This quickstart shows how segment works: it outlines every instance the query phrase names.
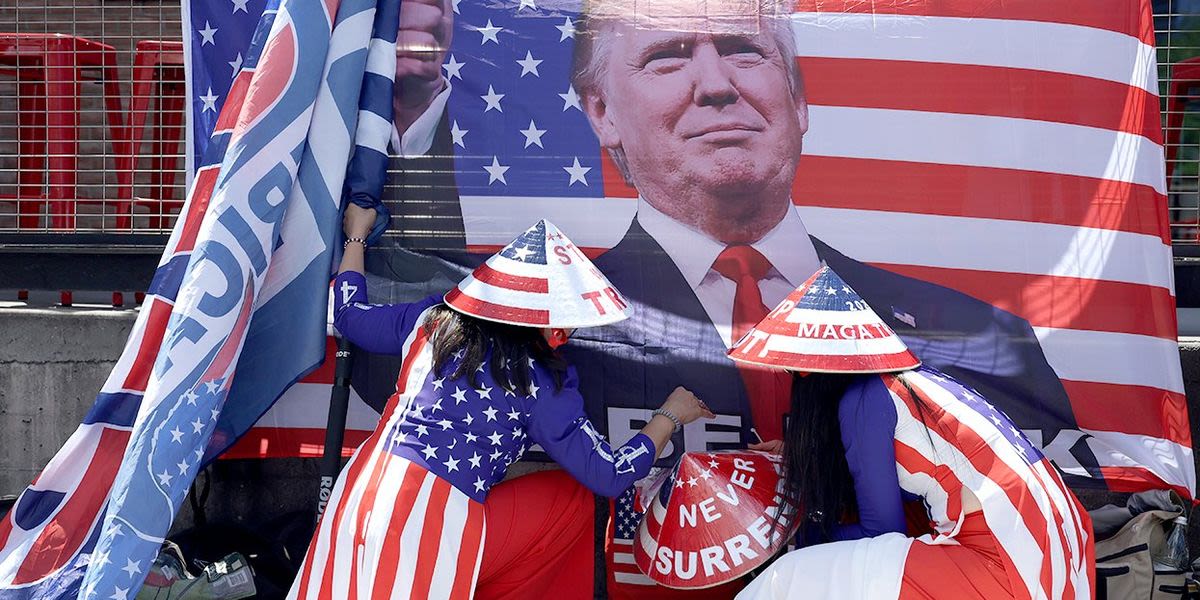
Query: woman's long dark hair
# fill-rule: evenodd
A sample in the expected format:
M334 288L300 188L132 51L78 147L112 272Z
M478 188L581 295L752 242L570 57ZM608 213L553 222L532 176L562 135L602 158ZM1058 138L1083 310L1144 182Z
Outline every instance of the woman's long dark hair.
M567 364L546 342L540 331L533 327L509 325L476 318L458 312L443 305L434 308L424 324L424 329L432 344L434 372L441 376L456 378L465 376L472 387L478 388L477 372L491 350L489 369L495 382L505 390L521 395L528 395L531 390L531 370L525 367L530 359L543 365L553 374L556 390L561 390ZM451 372L447 370L460 350L463 356Z
M850 384L858 375L813 373L803 377L796 375L793 379L790 417L785 434L783 456L783 498L799 512L786 515L789 521L814 521L828 540L832 538L834 528L845 515L857 511L853 482L845 456L838 415L839 402ZM775 525L781 531L788 529L777 517Z
M784 437L782 496L798 513L779 513L773 527L783 534L787 529L781 518L815 522L826 539L821 541L831 541L835 527L845 516L857 513L857 505L852 476L845 455L838 410L840 402L851 382L863 375L813 373L806 376L793 375L791 411ZM901 373L895 378L906 390L917 410L917 418L923 423L927 423L925 402ZM930 430L925 430L932 449L934 445Z

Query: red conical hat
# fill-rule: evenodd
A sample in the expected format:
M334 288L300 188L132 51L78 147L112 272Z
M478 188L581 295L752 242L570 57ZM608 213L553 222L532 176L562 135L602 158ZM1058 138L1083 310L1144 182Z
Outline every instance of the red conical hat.
M664 474L665 478L651 500L638 530L633 551L636 565L655 582L671 588L697 589L715 586L741 577L773 556L785 542L794 528L784 521L781 530L773 529L775 516L783 507L783 499L777 494L779 457L760 452L739 450L707 453L686 452L678 465Z
M728 355L735 360L758 365L807 372L852 373L875 373L903 371L919 366L920 362L908 349L904 343L870 306L831 269L825 265L792 293L731 348Z
M589 259L552 223L542 219L516 238L513 242L491 257L445 295L445 304L462 313L487 320L516 325L538 327L575 328L605 325L620 321L628 317L631 311L626 301Z

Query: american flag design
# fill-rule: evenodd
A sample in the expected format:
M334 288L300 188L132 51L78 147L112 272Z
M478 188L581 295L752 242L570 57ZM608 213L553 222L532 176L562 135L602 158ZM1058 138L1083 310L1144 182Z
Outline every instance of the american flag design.
M270 1L254 17L253 38L230 75L230 84L184 208L177 221L125 349L87 418L0 523L0 598L124 598L135 596L198 469L238 439L287 387L318 365L324 356L328 285L339 206L351 151L386 133L361 131L357 125L360 93L370 75L368 55L374 31L394 44L399 2ZM209 27L194 23L201 45ZM248 14L246 1L226 8ZM320 144L308 144L319 131ZM380 78L394 76L383 68Z
M782 547L789 536L775 529L776 516L793 514L776 490L780 480L780 457L762 452L740 451L721 451L702 453L686 453L650 500L648 509L638 528L633 553L638 568L654 581L667 587L685 589L703 589L740 578L767 561ZM787 531L788 516L782 516L781 523Z
M882 400L894 405L898 416L895 431L896 468L902 490L923 498L935 533L912 539L898 534L814 546L795 552L774 564L738 598L757 600L782 597L769 583L778 576L814 582L813 596L833 598L898 598L901 592L901 573L926 566L904 561L912 545L953 545L963 520L962 489L969 489L981 502L984 517L997 544L1013 598L1086 599L1094 597L1094 544L1089 516L1065 485L1054 467L1007 417L978 394L936 370L923 368L899 374L869 375L882 378L888 398Z
M544 220L540 220L476 269L445 296L446 303L460 312L487 320L525 326L571 328L600 326L626 319L630 310L628 303L586 256L554 224Z
M808 372L868 373L902 371L920 366L920 362L872 308L830 268L825 265L794 291L730 349L729 354L734 360L771 367Z
M508 469L536 442L574 477L598 493L617 494L647 473L654 458L653 441L641 434L616 449L600 436L585 415L573 374L569 370L559 387L551 373L533 360L503 367L531 371L529 392L505 389L492 375L493 357L489 352L473 374L453 377L466 352L460 348L442 369L436 371L425 325L438 304L436 295L414 304L372 305L367 302L365 277L348 271L335 279L338 301L336 323L340 331L359 346L403 355L403 366L380 423L341 474L290 597L299 598L357 597L424 598L468 598L474 588L483 537L483 504L491 487L505 478Z
M1082 2L940 0L870 2L801 0L792 5L791 24L808 100L810 122L792 198L810 233L858 261L949 288L993 304L1027 321L1069 396L1078 427L1039 441L1063 471L1123 491L1171 487L1190 497L1196 480L1178 356L1153 30L1149 0ZM548 218L566 229L589 253L599 253L620 241L637 209L637 191L626 183L595 137L569 76L579 9L573 4L515 1L457 5L454 41L443 71L452 87L446 115L455 149L454 170L469 249L494 251L536 218Z
M477 477L485 468L490 486L492 467L503 459L505 467L514 457L511 452L487 456L461 457L461 470L455 460L447 429L433 425L433 436L442 431L438 445L429 440L430 430L423 422L410 428L403 425L418 416L409 407L430 376L433 355L423 330L424 312L405 340L406 361L397 381L397 395L388 403L378 428L356 452L341 473L288 598L427 598L464 599L472 596L482 554L485 526L482 500L471 498L448 479L397 452L411 432L413 442L433 451L421 458L436 461L438 450L463 477L474 467ZM455 402L451 390L446 390L448 403ZM480 414L480 422L488 421L488 415Z

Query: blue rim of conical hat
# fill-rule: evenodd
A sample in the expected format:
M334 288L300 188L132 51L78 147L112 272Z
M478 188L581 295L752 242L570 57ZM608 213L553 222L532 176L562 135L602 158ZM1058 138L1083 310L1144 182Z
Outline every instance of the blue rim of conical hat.
M485 320L521 326L556 328L578 328L608 325L628 318L632 311L627 301L576 245L555 224L543 219L520 234L510 243L477 268L444 296L445 303L458 312Z
M828 266L823 266L784 300L730 349L728 355L732 360L761 366L807 372L846 373L883 373L904 371L918 367L921 363L900 338L865 301Z

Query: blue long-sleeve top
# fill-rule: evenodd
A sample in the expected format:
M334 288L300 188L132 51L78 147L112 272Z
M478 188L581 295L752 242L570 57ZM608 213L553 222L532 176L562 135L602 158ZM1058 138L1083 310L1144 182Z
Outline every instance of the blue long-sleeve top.
M906 533L907 527L903 504L904 499L916 499L901 489L897 473L894 442L897 417L895 405L882 379L873 374L858 378L850 385L839 403L838 416L844 451L853 480L859 521L838 526L835 532L836 540L850 540L877 536L891 532Z
M596 430L586 416L575 370L569 367L559 389L551 372L537 362L508 368L531 368L533 385L530 396L506 391L491 378L491 352L488 348L482 368L475 373L477 386L473 388L466 377L450 378L459 363L455 358L436 373L428 357L402 370L400 378L424 376L417 389L393 396L388 405L397 412L387 423L382 421L374 434L385 436L384 449L424 466L476 500L482 502L491 486L503 479L507 468L535 443L579 481L598 494L615 497L647 474L656 456L653 440L640 433L615 450ZM357 272L345 272L335 279L335 328L352 343L369 352L404 355L412 351L416 329L423 326L425 312L442 301L436 295L414 303L368 305L365 278Z
M901 489L897 473L894 444L897 415L895 406L883 382L878 376L868 375L857 378L849 387L839 402L838 416L843 448L852 478L858 513L858 522L836 525L829 540L811 521L801 530L800 539L802 545L873 537L892 532L906 533L907 527L903 501L917 499Z

